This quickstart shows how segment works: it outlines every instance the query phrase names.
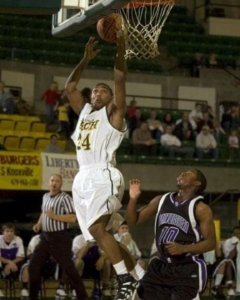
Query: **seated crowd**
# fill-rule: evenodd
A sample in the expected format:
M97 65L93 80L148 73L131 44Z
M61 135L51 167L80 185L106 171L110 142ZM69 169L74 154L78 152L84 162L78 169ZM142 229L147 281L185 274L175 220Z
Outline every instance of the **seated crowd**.
M228 157L231 159L240 159L239 139L240 117L238 105L230 105L221 106L219 119L215 116L211 107L197 103L191 112L182 112L182 116L178 120L173 119L172 114L168 112L162 117L156 109L152 109L148 116L144 115L142 109L137 107L136 101L132 100L128 109L126 116L129 128L127 137L131 139L131 149L129 149L129 154L153 155L167 156L171 158L178 157L183 157L187 159L198 158L209 158L218 159L221 152L221 145L228 148ZM71 133L74 131L78 118L71 108L68 101L65 90L59 91L57 82L52 82L49 87L40 98L46 104L46 122L48 126L55 125L54 130L52 126L49 131L54 131L59 135L52 134L49 147L46 148L45 152L60 153L64 152L57 145L58 135L62 138L66 140L70 138ZM0 82L0 113L28 115L30 111L22 99L16 104L10 93L6 91L4 82ZM91 89L85 88L81 91L86 102L91 102ZM6 150L3 145L0 145L0 150Z
M207 267L209 280L212 280L212 288L211 292L214 297L221 297L225 292L224 288L226 288L226 292L229 297L240 295L240 268L238 267L240 262L240 226L233 228L232 236L224 241L219 241L216 246L215 250L203 254ZM96 296L104 296L108 297L115 296L117 291L117 282L114 270L104 252L93 242L86 241L81 233L74 237L72 244L72 255L75 266L82 278L87 279L93 279L97 283L93 292ZM23 240L15 234L15 226L11 223L5 223L2 228L2 234L0 237L1 280L7 280L12 279L21 281L22 287L21 292L21 298L28 298L28 284L29 280L28 267L31 256L40 241L40 235L38 234L32 237L26 249L26 256L24 251ZM159 256L156 246L155 239L151 247L150 255L147 259L143 260L142 255L136 243L129 232L129 228L126 222L123 222L114 237L122 246L128 249L138 266L135 270L137 278L142 278L147 267L146 262ZM55 280L59 282L54 295L60 298L68 297L68 291L70 288L72 299L76 299L76 293L72 288L67 276L55 261L53 257L49 258L42 269L42 276L43 280ZM5 295L3 290L0 290L0 298L4 299ZM234 284L236 280L236 289Z
M223 288L227 287L227 299L235 297L240 295L240 251L239 243L240 235L240 227L236 225L232 232L232 236L224 241L219 241L216 245L216 249L210 252L204 253L204 259L207 264L208 273L209 279L213 279L213 286L211 292L214 298L218 299L225 298ZM234 288L234 281L236 281L236 288Z
M117 292L117 281L114 270L104 252L93 242L86 241L81 233L73 238L72 247L72 258L81 277L94 279L99 283L98 287L96 284L94 293L105 296L115 296ZM20 279L22 286L20 293L22 298L29 298L28 288L29 276L28 269L29 261L35 249L40 241L40 235L38 234L32 237L27 247L25 256L23 240L15 234L15 226L11 223L6 223L2 228L2 235L0 235L0 263L1 279L7 280L11 279L15 280ZM46 261L45 265L42 269L42 276L43 280L54 279L59 282L55 295L61 298L68 297L67 290L71 288L71 297L76 300L76 293L66 275L51 256L50 259ZM135 270L137 270L137 276L143 277L144 273L145 264L141 257L142 255L136 243L131 236L128 225L124 222L120 227L114 237L122 246L127 248L138 266ZM5 298L5 292L0 289L0 298Z
M220 120L216 119L210 106L204 107L202 104L196 103L195 108L190 112L183 112L181 118L175 121L170 113L166 113L163 119L157 115L157 110L152 110L148 119L142 116L142 110L136 107L136 103L132 102L127 113L127 117L129 128L129 137L131 140L131 150L133 154L150 155L161 155L171 157L182 157L190 159L194 157L199 158L209 158L218 159L221 146L227 146L230 159L240 158L239 145L239 125L240 119L238 106L234 106L226 109Z

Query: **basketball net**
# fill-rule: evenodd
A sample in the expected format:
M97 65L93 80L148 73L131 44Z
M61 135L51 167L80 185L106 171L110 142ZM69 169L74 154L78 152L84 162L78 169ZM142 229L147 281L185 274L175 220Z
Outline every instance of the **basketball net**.
M163 27L173 7L175 2L173 0L169 1L157 0L151 0L145 1L140 2L132 1L120 10L123 20L122 24L123 28L123 32L125 40L126 46L126 51L125 58L128 59L136 58L140 60L141 59L148 59L153 58L159 55L158 44L159 37L161 33Z

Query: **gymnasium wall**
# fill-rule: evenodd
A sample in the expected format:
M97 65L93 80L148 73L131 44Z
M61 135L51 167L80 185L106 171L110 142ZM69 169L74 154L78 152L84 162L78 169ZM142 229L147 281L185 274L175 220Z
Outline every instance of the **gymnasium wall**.
M211 17L209 18L208 18L206 26L207 32L210 35L231 36L232 37L240 37L240 21L239 19L223 18ZM240 12L240 7L239 10Z
M240 190L239 177L240 179L240 169L236 168L232 168L226 167L222 168L216 167L202 167L191 165L193 166L174 166L155 165L133 164L119 164L118 167L124 176L126 187L128 190L128 183L130 179L138 178L142 183L142 189L146 191L158 191L165 192L172 191L176 189L176 179L179 174L190 169L198 169L202 171L205 175L208 181L208 185L206 191L214 193L220 193L224 192L228 190Z
M196 78L171 76L165 76L149 74L135 73L129 73L127 77L127 94L176 98L183 97L200 100L206 100L214 107L221 101L228 100L237 102L240 98L240 85L238 81L224 71L220 70L203 69L201 73L201 79ZM63 88L65 80L72 70L72 68L53 66L39 65L19 62L7 61L0 61L0 78L5 81L6 85L15 85L23 88L23 98L33 105L38 114L45 114L45 106L43 102L39 100L41 95L48 87L52 80L58 80L60 88ZM89 86L91 87L93 83L104 81L111 84L113 80L113 71L105 71L89 69L84 72L84 75L80 89ZM138 105L151 107L158 107L171 108L171 102L167 100L143 100L137 99ZM180 103L174 102L172 108L183 108ZM240 78L240 71L235 71L230 71ZM192 107L186 107L188 110Z

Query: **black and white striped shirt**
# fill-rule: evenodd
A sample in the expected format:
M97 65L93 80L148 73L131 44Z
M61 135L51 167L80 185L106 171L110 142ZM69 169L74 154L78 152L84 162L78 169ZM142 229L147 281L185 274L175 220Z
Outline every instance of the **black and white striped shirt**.
M55 220L49 218L44 212L51 209L55 215L60 215L73 214L76 212L75 211L72 198L66 193L64 192L60 192L54 196L50 196L50 193L46 193L43 197L42 210L43 213L42 218L42 230L45 232L54 232L63 230L67 229L69 224L68 223Z

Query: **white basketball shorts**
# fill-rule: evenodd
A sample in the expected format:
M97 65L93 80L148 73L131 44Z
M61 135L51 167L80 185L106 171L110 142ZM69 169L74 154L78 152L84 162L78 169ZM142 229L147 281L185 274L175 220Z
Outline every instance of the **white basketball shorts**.
M119 214L115 213L122 207L121 202L124 191L124 182L123 177L119 170L111 166L103 165L102 164L98 165L94 164L81 167L79 172L76 176L73 183L73 199L77 217L80 228L86 240L94 240L88 229L93 224L103 215L112 215L106 229L109 230L113 227L117 228L117 224L119 221L119 227L123 221Z

